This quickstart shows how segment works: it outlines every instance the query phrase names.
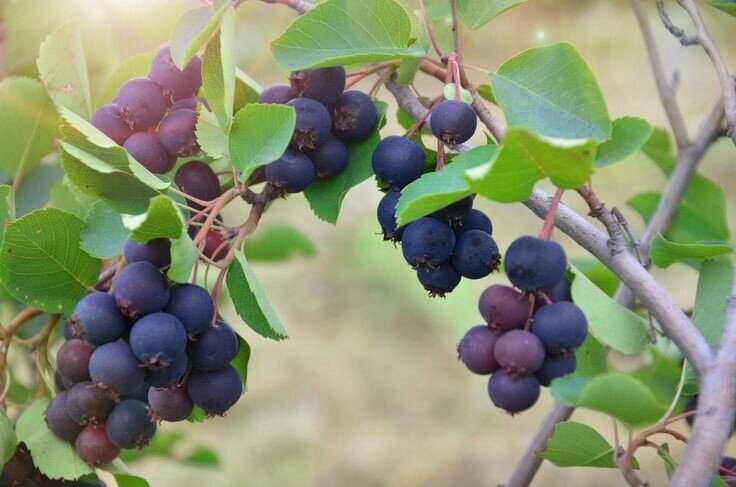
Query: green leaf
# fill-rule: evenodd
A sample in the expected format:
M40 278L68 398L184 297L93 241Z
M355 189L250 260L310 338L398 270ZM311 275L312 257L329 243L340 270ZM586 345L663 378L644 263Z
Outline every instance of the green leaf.
M652 261L657 267L666 268L674 263L689 260L705 260L712 259L732 253L734 250L734 246L728 242L716 241L703 242L692 244L681 244L667 240L662 235L658 233L652 242L650 250L650 257Z
M59 119L53 104L40 82L25 78L9 77L0 82L0 141L0 169L8 176L22 177L38 165L42 157L54 150L53 143L58 136Z
M296 19L279 38L271 42L274 58L284 69L293 70L359 63L370 63L388 60L422 57L425 51L418 46L410 46L412 29L410 16L396 0L327 0Z
M660 348L655 345L649 345L643 358L645 365L637 370L631 375L647 385L659 402L663 404L669 404L674 400L674 396L682 374L682 366L681 355L677 354L675 358L667 354Z
M183 227L180 237L172 241L171 250L172 261L171 266L166 274L173 282L185 283L190 281L195 264L198 259L198 252L187 232Z
M203 92L212 111L217 117L220 127L225 128L229 126L233 113L235 86L236 80L235 45L235 18L233 9L226 9L223 15L219 35L214 35L207 45L202 60L202 66Z
M25 443L32 455L35 466L43 473L52 479L76 479L94 472L77 454L73 445L58 438L48 429L44 417L44 412L49 403L48 399L44 398L36 401L21 413L16 425L16 433L18 441Z
M575 48L566 42L548 46L529 49L505 62L496 73L490 75L494 95L505 115L509 126L527 126L546 136L573 139L596 139L602 143L611 137L611 124L603 96L593 74Z
M588 334L585 341L582 346L578 348L575 352L577 364L575 371L575 375L589 377L599 375L607 372L606 351L597 339L595 339L592 334Z
M553 435L548 441L546 449L539 455L559 467L584 467L617 468L614 458L615 454L614 449L596 430L584 424L571 421L556 424Z
M573 265L580 271L599 288L609 296L613 296L617 290L620 284L618 277L607 267L595 258L582 258L572 260Z
M264 261L269 262L286 260L294 256L303 256L307 257L315 255L315 250L313 245L307 237L292 227L283 225L273 225L263 230L255 237L248 240L245 247L245 254L249 262Z
M0 465L4 465L15 454L17 443L15 432L9 419L4 411L0 411L0 459L2 462Z
M230 6L226 4L216 10L209 6L198 7L185 12L173 28L170 45L171 54L175 63L180 69L184 69L200 49L207 43L219 26L224 13Z
M14 194L11 186L7 185L0 185L0 243L3 240L5 232L5 226L9 220L15 219L15 205Z
M214 159L220 158L224 156L229 157L229 134L226 134L220 126L216 114L203 109L199 114L196 127L196 136L201 149L209 156Z
M574 375L563 377L553 382L551 389L552 395L557 399L569 406L581 407L605 413L631 426L639 426L648 425L658 420L666 410L666 405L659 403L650 389L642 382L629 375L621 373L608 373L589 378L584 378Z
M111 102L116 96L121 86L130 79L138 77L146 77L150 71L153 59L160 49L156 48L148 52L137 54L123 61L107 80L96 99L98 107Z
M457 6L459 11L464 20L470 28L474 30L481 27L503 12L515 6L522 4L526 0L457 0Z
M148 487L151 485L144 478L129 474L125 473L117 473L113 475L117 484L117 487Z
M0 256L0 279L13 297L26 305L51 313L68 313L72 311L77 301L87 293L87 289L95 284L101 265L100 260L92 257L80 248L80 239L84 223L77 217L53 208L37 210L6 226L5 235Z
M187 419L188 422L196 423L200 423L204 422L207 418L206 413L202 409L197 406L195 406L192 411L192 412Z
M184 231L183 219L179 211L170 198L164 195L160 195L151 199L147 212L139 215L124 215L122 219L124 225L130 232L130 237L138 242L143 243L153 239L162 238L179 238Z
M487 84L481 84L477 86L478 94L483 98L492 103L496 105L498 104L492 89L491 85Z
M596 167L604 167L626 158L633 154L643 146L649 139L652 134L653 130L650 124L644 119L633 117L624 117L613 120L612 127L612 135L610 139L602 144L598 147L596 162Z
M736 0L709 0L709 4L714 7L720 10L733 16L736 16Z
M247 385L248 371L248 365L251 354L251 349L247 341L242 336L238 335L239 347L238 355L231 361L231 365L236 369L244 385ZM246 388L244 387L243 391L245 392Z
M719 343L725 319L726 310L731 293L733 276L733 265L730 259L726 258L707 261L702 263L699 276L692 319L695 324L709 343L715 347Z
M249 104L258 102L259 96L263 89L257 82L240 69L236 67L236 77L234 103L234 114Z
M129 232L125 229L120 215L102 201L98 201L90 209L85 219L81 237L81 248L92 256L102 259L109 259L113 257L122 255L125 244L129 236Z
M489 161L496 150L496 146L481 146L464 153L454 159L452 163L444 167L441 171L426 173L419 179L404 188L398 204L396 214L398 225L401 226L442 208L471 194L471 189L464 177L466 170L476 167Z
M336 224L342 203L348 191L373 175L372 162L372 154L381 139L377 129L369 137L359 142L351 142L347 143L350 155L348 167L338 175L327 179L318 179L305 190L304 194L316 216L326 222ZM387 104L380 101L374 101L378 110L379 126L385 116Z
M649 342L648 322L635 313L619 304L593 284L585 275L573 266L571 269L575 277L572 283L572 293L574 301L584 312L588 321L590 333L602 343L628 355L639 354Z
M220 465L219 457L215 451L208 447L200 446L196 448L183 459L184 463L189 465L201 467L216 467Z
M61 178L63 171L59 165L40 164L24 176L16 191L16 199L15 204L17 217L22 216L34 210L46 206L49 200L51 189L55 182Z
M247 178L255 169L274 161L282 156L291 141L295 126L296 116L294 109L289 106L270 104L250 104L241 109L235 116L230 134L229 145L229 153L234 167L243 173L243 178Z
M536 182L549 177L554 185L564 189L577 188L591 178L596 146L595 141L548 139L522 127L515 127L508 130L501 148L491 154L490 162L470 170L466 174L470 187L476 192L492 200L503 202L521 201L529 197Z
M663 460L666 474L668 479L671 479L672 476L677 467L670 453L670 449L668 443L661 444L661 449L657 449L657 455Z
M288 337L284 328L268 300L256 277L242 252L237 251L235 260L228 269L226 281L236 311L249 327L262 336L276 340L282 340Z

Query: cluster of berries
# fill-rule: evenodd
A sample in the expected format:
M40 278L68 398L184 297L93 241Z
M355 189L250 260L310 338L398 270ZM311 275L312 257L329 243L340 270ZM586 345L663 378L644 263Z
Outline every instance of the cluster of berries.
M372 133L378 122L377 110L370 96L359 91L351 90L345 91L346 73L342 66L292 72L289 85L279 84L266 88L259 97L259 104L284 104L292 107L296 114L296 125L290 146L280 158L265 167L265 177L270 186L280 194L301 192L318 178L328 178L338 175L348 166L350 155L346 142L360 141Z
M123 146L136 160L153 173L165 174L173 168L178 157L189 157L201 152L196 138L197 106L200 101L197 97L202 81L200 57L195 57L182 71L175 65L168 47L164 47L154 57L148 77L132 78L122 85L114 101L99 108L92 117L91 123L118 144Z
M91 465L104 465L116 458L122 448L144 448L155 434L157 421L182 421L188 417L196 404L209 416L224 414L241 397L243 385L240 375L230 363L239 352L239 340L231 328L219 319L214 325L215 305L207 289L191 284L178 284L171 286L162 270L170 264L170 242L164 238L142 244L130 240L124 249L127 264L114 279L111 293L99 292L88 294L77 303L66 331L66 340L58 351L56 359L58 393L47 407L46 420L49 427L59 438L74 443L78 454Z
M585 340L588 330L587 320L582 310L572 302L570 284L565 278L567 260L563 248L556 242L524 235L514 241L508 249L505 258L505 270L508 278L516 288L502 285L492 285L483 292L479 301L479 311L487 324L472 327L458 344L458 356L470 371L483 375L492 374L488 384L488 392L494 404L512 414L526 410L535 404L540 394L540 386L548 387L553 380L575 371L577 365L575 351Z

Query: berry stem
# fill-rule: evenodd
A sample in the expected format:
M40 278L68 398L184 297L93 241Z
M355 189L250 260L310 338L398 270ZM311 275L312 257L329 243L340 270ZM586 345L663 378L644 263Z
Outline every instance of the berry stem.
M554 226L557 208L562 197L564 193L564 189L558 188L552 200L541 230L539 236L543 239L550 240Z
M346 84L345 91L351 88L356 84L372 74L377 73L385 69L390 68L398 68L400 63L397 61L389 61L385 62L379 63L373 65L365 70L357 71L352 73L348 73L347 76L351 80Z
M414 138L414 137L418 132L424 125L430 116L433 110L444 100L444 96L440 96L434 103L430 108L422 117L411 129L407 134L406 138L410 140Z
M445 165L445 146L442 140L438 139L437 152L437 160L436 164L435 171L440 171Z
M426 8L424 0L419 1L425 24L431 42L433 47L439 58L444 58L445 56L442 51L438 43L434 33L433 27Z
M525 331L530 331L534 313L534 311L536 304L536 294L532 293L528 295L529 306L528 310L527 319L524 328Z

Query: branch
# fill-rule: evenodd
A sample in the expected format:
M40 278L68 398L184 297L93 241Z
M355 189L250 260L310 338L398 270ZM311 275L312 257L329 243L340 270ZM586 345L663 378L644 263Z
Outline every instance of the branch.
M312 3L305 0L261 0L264 2L272 4L276 4L276 3L285 5L295 10L300 14L304 14L316 6Z

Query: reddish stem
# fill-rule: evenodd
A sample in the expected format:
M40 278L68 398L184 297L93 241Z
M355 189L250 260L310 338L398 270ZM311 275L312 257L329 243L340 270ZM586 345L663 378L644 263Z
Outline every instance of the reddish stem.
M444 96L440 96L430 108L422 117L412 128L407 134L406 138L411 140L416 134L424 125L428 119L434 109L444 100Z
M440 171L445 165L445 146L442 140L438 138L437 155L437 160L436 164L435 171Z
M426 8L424 0L420 0L420 5L430 40L435 51L440 58L444 58L444 55L440 47L434 34L433 28Z
M558 188L553 198L548 211L542 228L540 232L540 238L548 240L550 239L554 226L557 208L562 197L564 193L564 189Z
M526 331L530 331L533 316L536 303L536 294L532 293L528 295L529 306L527 318L524 329Z

